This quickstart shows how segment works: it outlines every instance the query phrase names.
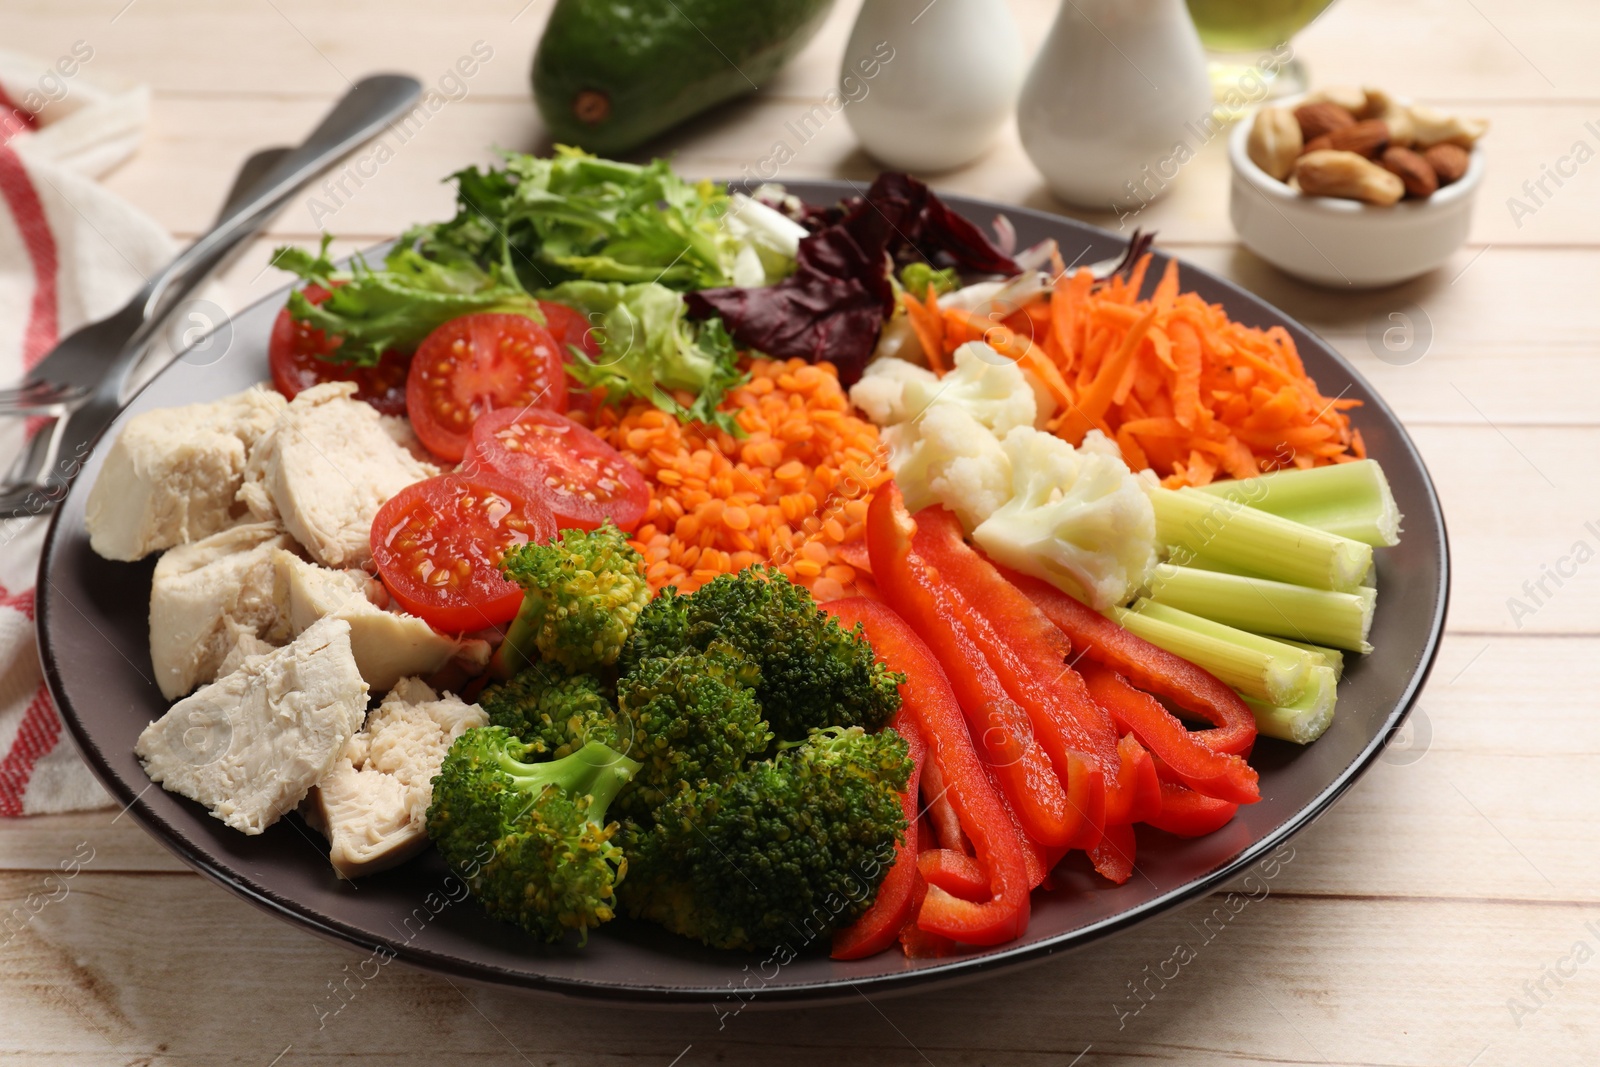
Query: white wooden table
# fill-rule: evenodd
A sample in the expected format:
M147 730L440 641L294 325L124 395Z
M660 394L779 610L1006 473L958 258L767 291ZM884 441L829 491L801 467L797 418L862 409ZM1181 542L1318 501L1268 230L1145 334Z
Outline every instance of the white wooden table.
M1491 156L1470 245L1439 273L1387 292L1334 294L1291 282L1237 247L1226 214L1226 161L1219 141L1188 165L1174 193L1140 218L1182 255L1237 280L1324 333L1372 380L1409 425L1437 480L1451 530L1456 573L1447 641L1415 718L1414 746L1389 753L1324 819L1298 838L1268 897L1252 904L1134 1016L1126 989L1193 935L1182 912L1060 960L968 987L802 1013L745 1013L721 1028L712 1010L663 1015L530 1001L392 965L329 1018L318 1014L360 955L277 922L195 875L113 811L0 824L0 912L58 891L44 879L73 854L94 858L0 953L0 1063L431 1063L534 1064L875 1063L1500 1064L1592 1063L1600 1041L1600 851L1596 851L1600 748L1600 562L1585 562L1518 619L1509 601L1584 542L1586 559L1600 547L1600 164L1586 164L1518 223L1506 201L1581 142L1600 150L1599 25L1592 0L1343 0L1295 44L1321 82L1366 82L1492 118ZM494 51L466 87L382 168L289 208L226 278L240 307L286 281L264 266L274 241L314 242L320 225L357 247L449 210L441 177L502 147L533 150L545 142L527 91L527 64L548 4L521 0L4 0L0 42L48 61L86 40L94 75L147 83L155 90L150 141L108 183L182 238L202 228L249 150L298 138L353 76L380 70L409 71L434 84L480 40ZM767 156L780 136L798 150L782 176L872 176L841 117L799 146L784 128L830 86L855 3L845 0L822 36L761 97L728 109L666 143L686 172L729 176ZM936 180L939 187L1058 210L1011 136L983 162ZM1378 360L1368 337L1399 311L1418 323L1419 358L1400 366ZM1054 7L1048 0L1013 0L1030 40L1037 40Z

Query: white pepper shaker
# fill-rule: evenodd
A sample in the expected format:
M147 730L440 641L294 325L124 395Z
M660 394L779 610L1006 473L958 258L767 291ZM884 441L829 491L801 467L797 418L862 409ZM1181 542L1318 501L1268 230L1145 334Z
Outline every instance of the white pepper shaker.
M1183 0L1064 0L1055 21L1028 74L1017 110L1021 143L1055 195L1070 204L1100 210L1132 209L1161 195L1203 143L1221 134L1222 121L1213 115L1214 104L1204 52Z
M1005 0L864 0L845 52L840 79L847 120L865 150L887 168L925 173L951 169L975 160L989 148L1014 109L1023 74L1021 37ZM865 81L862 71L875 68L876 75Z

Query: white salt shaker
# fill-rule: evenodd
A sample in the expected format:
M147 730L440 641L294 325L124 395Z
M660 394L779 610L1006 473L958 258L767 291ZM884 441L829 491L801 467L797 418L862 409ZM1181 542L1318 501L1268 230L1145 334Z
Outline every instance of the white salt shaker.
M1055 21L1028 74L1017 110L1022 145L1056 196L1071 204L1098 210L1134 210L1163 193L1201 146L1221 132L1222 122L1213 116L1213 99L1204 52L1183 0L1064 0Z
M974 161L989 148L1014 109L1022 78L1023 47L1017 25L1003 0L864 0L845 51L840 80L847 120L865 150L887 168L920 172L947 170ZM869 79L862 77L866 70L876 71Z

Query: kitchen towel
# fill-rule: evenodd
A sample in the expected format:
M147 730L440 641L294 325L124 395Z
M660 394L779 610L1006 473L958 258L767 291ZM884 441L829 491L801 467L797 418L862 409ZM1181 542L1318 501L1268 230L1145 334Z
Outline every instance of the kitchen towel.
M82 42L52 63L0 51L0 384L14 384L66 334L119 308L148 276L177 254L173 241L155 222L95 182L129 156L141 142L148 115L148 90L99 85L91 76L93 48ZM33 620L36 568L47 519L30 518L0 522L0 815L11 816L104 807L112 803L77 755L41 678ZM24 419L0 418L0 462L8 467L26 440Z

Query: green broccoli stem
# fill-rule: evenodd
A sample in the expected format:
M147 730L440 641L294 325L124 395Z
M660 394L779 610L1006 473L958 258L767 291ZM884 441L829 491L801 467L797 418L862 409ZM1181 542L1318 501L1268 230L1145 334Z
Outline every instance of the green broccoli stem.
M488 669L491 677L502 681L510 679L520 671L536 663L539 658L536 642L539 627L527 619L525 598L523 607L510 625L500 645L492 656Z
M531 764L517 760L502 749L498 759L500 769L512 778L517 787L530 793L532 803L547 787L554 786L574 798L587 795L590 799L587 815L588 821L604 826L607 808L621 790L641 768L641 764L599 742L591 741L575 752L558 760Z

